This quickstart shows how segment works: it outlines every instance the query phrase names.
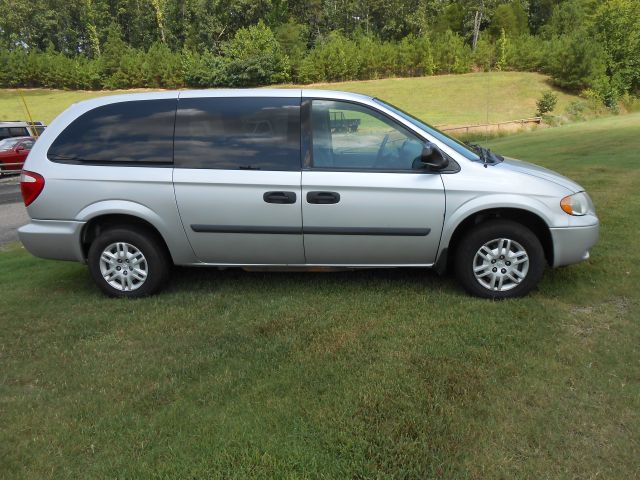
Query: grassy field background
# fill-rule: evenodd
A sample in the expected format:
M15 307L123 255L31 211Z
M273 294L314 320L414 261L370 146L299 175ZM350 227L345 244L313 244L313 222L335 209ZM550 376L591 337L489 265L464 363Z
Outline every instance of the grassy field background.
M83 265L34 259L16 244L0 254L0 372L0 477L5 478L472 478L637 478L640 474L640 328L640 252L636 247L640 232L640 170L638 164L640 113L497 139L491 145L496 151L542 164L577 179L592 194L602 222L601 239L587 263L546 272L539 289L522 300L494 302L467 297L451 279L420 270L374 271L329 274L254 273L177 268L167 291L157 297L134 301L110 300L98 293Z
M535 116L536 102L544 91L554 89L558 95L557 112L563 112L568 103L578 98L557 90L551 86L547 77L541 74L524 72L493 72L459 75L449 75L414 78L402 78L312 85L308 88L322 88L357 92L379 97L402 108L434 125L461 125L512 120ZM34 119L49 123L61 112L75 102L98 96L114 94L120 92L72 91L33 89L23 91ZM27 118L21 101L15 90L0 90L0 120L12 120Z

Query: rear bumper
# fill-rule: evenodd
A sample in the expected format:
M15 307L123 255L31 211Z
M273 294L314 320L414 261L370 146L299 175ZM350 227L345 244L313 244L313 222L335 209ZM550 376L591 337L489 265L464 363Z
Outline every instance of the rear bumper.
M29 224L25 225L18 229L18 234L20 240L28 251L35 256L50 259L64 260L84 262L85 261L81 246L81 234L84 222L49 220L32 220Z
M589 251L597 242L599 234L599 223L593 225L577 227L561 228L550 228L553 244L553 267L563 266L577 263L589 259Z

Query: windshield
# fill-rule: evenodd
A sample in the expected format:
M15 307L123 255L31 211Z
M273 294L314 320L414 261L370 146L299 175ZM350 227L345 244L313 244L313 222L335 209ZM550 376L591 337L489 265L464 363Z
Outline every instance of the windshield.
M467 146L459 141L447 135L433 127L423 122L417 118L388 103L382 101L374 97L374 101L387 108L393 112L429 134L445 144L466 158L473 161L481 161L480 157Z
M18 143L19 139L9 138L8 139L0 140L0 151L4 151L9 150L17 143Z

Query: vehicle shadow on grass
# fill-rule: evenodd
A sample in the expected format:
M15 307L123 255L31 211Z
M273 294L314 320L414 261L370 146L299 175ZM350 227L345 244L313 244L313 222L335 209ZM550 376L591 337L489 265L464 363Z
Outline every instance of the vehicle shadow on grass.
M355 295L366 292L385 295L401 292L425 296L451 297L456 299L465 298L472 298L458 283L453 272L449 270L443 274L438 274L435 270L424 268L407 268L365 269L321 272L299 271L246 271L239 268L232 268L220 270L214 268L174 267L164 292L175 294L191 292L210 293L218 291L287 295L307 293L317 293ZM528 295L550 298L568 295L576 301L585 300L589 298L591 288L587 279L589 275L584 264L555 269L547 268L540 284Z
M401 291L424 295L450 296L456 298L469 297L460 286L451 271L440 275L433 270L425 268L389 268L346 270L322 272L302 271L246 271L240 268L223 269L194 267L173 267L167 284L161 293L173 294L226 292L289 295L302 293L355 294L368 291L383 294L392 294ZM99 293L86 267L73 264L50 262L58 267L44 270L39 284L48 286L50 292L74 291L86 294ZM541 284L531 293L557 297L559 292L576 294L587 286L583 277L587 274L586 266L580 265L557 269L547 268Z
M400 288L427 292L437 290L443 290L453 293L463 294L451 274L438 275L434 270L422 268L398 268L345 270L321 272L305 271L248 271L238 268L220 270L213 268L174 267L166 290L175 293L187 291L210 291L221 287L243 289L267 289L272 291L311 290L331 290L340 289L346 292L352 289L371 288Z

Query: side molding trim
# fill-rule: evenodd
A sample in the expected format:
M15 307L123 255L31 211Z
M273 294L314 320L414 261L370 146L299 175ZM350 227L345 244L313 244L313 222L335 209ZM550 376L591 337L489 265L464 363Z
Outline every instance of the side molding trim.
M366 227L315 227L311 226L299 227L263 226L217 225L194 224L190 226L194 232L203 233L236 233L259 234L285 234L298 235L302 234L311 235L334 235L387 236L426 236L431 232L431 228L388 228Z

